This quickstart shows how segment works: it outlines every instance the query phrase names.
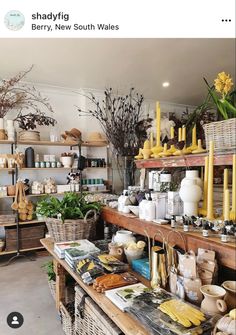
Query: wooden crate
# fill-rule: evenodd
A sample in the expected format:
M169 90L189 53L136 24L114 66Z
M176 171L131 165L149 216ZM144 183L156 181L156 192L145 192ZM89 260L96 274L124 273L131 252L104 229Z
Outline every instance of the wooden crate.
M45 233L45 226L44 224L40 224L38 225L30 225L26 227L19 227L19 241L20 249L27 249L31 248L40 247L41 246L40 239L44 237ZM5 250L8 251L16 250L17 246L17 232L16 227L6 227L5 231L6 239L6 246Z

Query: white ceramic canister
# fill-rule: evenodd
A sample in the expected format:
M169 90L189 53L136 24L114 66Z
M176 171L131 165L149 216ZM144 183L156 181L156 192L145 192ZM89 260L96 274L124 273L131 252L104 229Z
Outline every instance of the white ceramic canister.
M144 199L140 202L139 207L139 218L143 220L144 218L145 220L145 206L148 201L147 199Z
M150 195L146 204L145 203L144 212L144 219L148 221L152 221L155 220L156 216L156 206L154 200L153 202L151 197Z
M125 246L129 243L134 241L135 243L136 239L135 237L134 237L132 232L127 230L121 230L117 231L114 237L114 242L122 245Z

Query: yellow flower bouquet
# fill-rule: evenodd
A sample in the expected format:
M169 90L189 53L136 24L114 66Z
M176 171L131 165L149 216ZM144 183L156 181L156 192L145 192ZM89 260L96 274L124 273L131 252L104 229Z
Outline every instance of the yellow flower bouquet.
M235 118L236 116L235 100L236 90L234 89L233 88L234 84L232 79L230 75L225 73L226 72L220 72L217 76L217 77L214 81L214 85L210 86L205 78L204 79L205 83L207 84L209 96L208 103L211 107L215 106L223 119Z

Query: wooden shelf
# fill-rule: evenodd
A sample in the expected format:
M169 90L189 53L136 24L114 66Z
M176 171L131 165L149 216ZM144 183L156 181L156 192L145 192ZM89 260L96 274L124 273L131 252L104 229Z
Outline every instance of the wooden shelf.
M141 235L145 235L145 228L150 236L152 238L159 229L167 239L168 234L172 231L178 231L184 238L186 242L187 250L193 250L195 253L199 247L202 248L213 250L217 253L217 259L221 265L231 268L235 270L236 268L236 243L222 243L218 235L207 237L203 237L201 233L197 231L189 232L183 232L183 229L173 229L168 225L161 225L154 222L142 220L134 216L123 214L115 210L108 207L103 207L101 215L102 219L108 223L113 224L137 233ZM183 248L183 243L179 235L173 233L171 238L171 242L176 240L179 246ZM161 241L158 235L156 239Z
M2 140L0 140L0 144L14 144L14 141Z
M63 170L67 170L76 169L71 167L69 168L62 167L58 168L51 168L53 167L48 168L44 167L46 168L25 168L27 167L19 169L19 171L26 170L41 170L39 171L47 170L60 170L58 171Z
M68 192L58 193L54 193L46 194L48 193L38 194L26 194L26 197L40 197L49 195L50 196L62 196L66 193L71 191L66 191ZM107 193L111 191L109 190L98 190L96 191L83 191L83 193L92 193L90 194L97 193ZM5 197L0 197L0 199L10 198L14 198L16 196L3 196ZM78 194L81 192L72 192L74 193L78 193ZM95 184L94 186L96 186Z
M31 251L44 249L44 247L42 246L38 247L37 247L25 249L21 249L20 251L22 252ZM17 253L17 251L15 250L11 251L4 251L0 252L0 256L4 255Z
M162 168L166 167L171 168L196 166L204 166L205 164L205 157L209 154L206 153L202 154L194 154L179 156L172 156L155 159L141 160L137 160L135 161L137 168L149 168L147 169L156 168ZM221 154L215 154L214 159L214 165L232 165L232 161L233 153L223 153Z
M59 142L61 141L55 142L54 142L42 140L43 141L17 141L17 144L22 145L32 145L49 146L55 146L70 147L74 147L79 145L74 142L69 143ZM82 146L87 147L105 147L109 144L107 143L92 143L84 142L83 141Z
M20 226L25 225L34 224L45 223L45 221L39 220L33 220L29 221L23 221L19 222L19 224ZM15 226L18 224L16 223L0 223L0 227L6 227Z

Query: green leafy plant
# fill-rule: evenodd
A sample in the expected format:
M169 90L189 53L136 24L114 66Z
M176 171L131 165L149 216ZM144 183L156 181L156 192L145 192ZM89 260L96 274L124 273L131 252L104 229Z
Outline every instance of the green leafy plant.
M44 268L48 276L48 280L51 281L53 280L54 282L56 279L56 275L54 271L53 264L52 260L47 262L42 265L42 268Z
M88 203L85 199L85 195L80 195L76 193L72 192L67 192L64 196L62 200L60 200L52 196L48 196L43 198L42 200L38 202L36 209L36 213L42 216L50 218L57 218L59 215L63 221L67 219L83 219L89 210L96 210L98 213L100 210L102 205L98 202Z

